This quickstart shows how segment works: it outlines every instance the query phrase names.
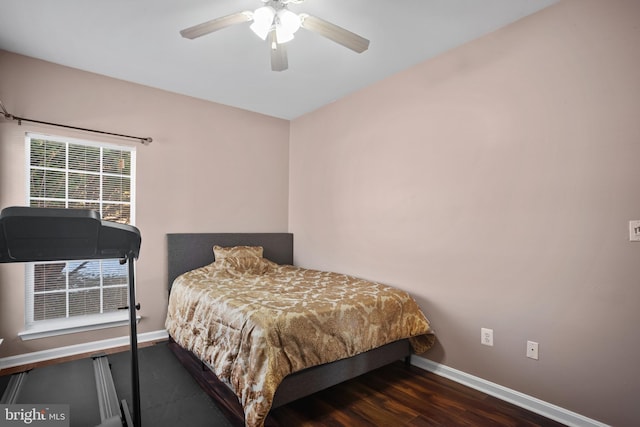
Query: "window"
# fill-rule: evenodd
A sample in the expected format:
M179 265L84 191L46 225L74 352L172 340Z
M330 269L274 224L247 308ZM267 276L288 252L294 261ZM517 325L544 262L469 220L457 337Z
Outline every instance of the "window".
M135 148L118 146L47 136L28 134L26 141L28 165L28 204L33 207L73 208L91 209L100 212L102 219L133 225ZM128 304L128 266L120 264L119 260L76 260L65 262L42 262L26 264L26 332L20 335L25 339L43 333L47 336L85 328L91 325L101 327L126 320L126 311L118 310Z

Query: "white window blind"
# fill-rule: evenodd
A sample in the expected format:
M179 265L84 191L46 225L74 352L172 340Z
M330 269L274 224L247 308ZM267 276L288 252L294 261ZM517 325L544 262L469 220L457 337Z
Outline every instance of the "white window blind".
M134 203L135 148L88 142L56 137L28 134L26 142L28 165L28 204L33 207L78 208L91 209L100 212L102 219L127 224L133 224ZM100 323L100 316L108 317L127 303L128 269L117 260L74 260L65 262L41 262L28 264L26 270L26 330L37 328L44 323L57 325L64 329L66 321L72 321L76 325L83 322Z

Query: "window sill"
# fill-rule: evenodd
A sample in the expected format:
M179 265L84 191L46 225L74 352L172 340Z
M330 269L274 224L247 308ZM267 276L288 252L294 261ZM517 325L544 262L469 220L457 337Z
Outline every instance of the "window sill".
M101 329L109 328L129 325L129 319L128 312L118 312L92 316L87 316L80 319L70 319L45 321L17 334L24 341L43 338ZM141 320L141 316L136 316L137 322Z

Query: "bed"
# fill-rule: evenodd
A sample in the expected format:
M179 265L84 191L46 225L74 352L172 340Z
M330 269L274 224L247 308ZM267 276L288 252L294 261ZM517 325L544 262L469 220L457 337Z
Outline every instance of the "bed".
M434 337L427 321L415 302L407 293L381 284L369 282L350 276L293 267L293 235L288 233L206 233L202 234L167 234L170 299L166 325L172 342L201 361L214 373L216 378L232 390L241 404L246 426L259 427L264 425L268 412L272 409L400 359L407 358L413 352L424 353L433 343ZM212 375L208 370L203 370L202 375Z

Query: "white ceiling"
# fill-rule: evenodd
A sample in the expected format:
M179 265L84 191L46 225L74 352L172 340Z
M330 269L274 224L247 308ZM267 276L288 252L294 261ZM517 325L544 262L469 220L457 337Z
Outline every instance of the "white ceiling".
M249 23L236 25L194 40L183 39L180 30L217 17L245 10L253 10L263 4L258 0L0 0L0 48L9 51L100 74L286 119L293 119L393 74L515 21L552 4L558 0L307 0L301 4L290 4L290 10L317 16L371 39L369 51L358 54L302 28L288 45L289 69L283 72L271 72L267 44L249 31Z

